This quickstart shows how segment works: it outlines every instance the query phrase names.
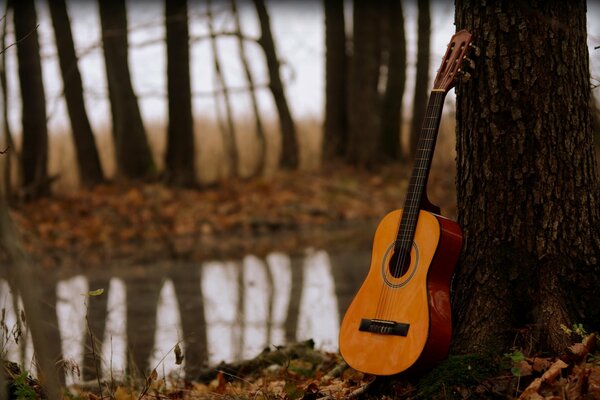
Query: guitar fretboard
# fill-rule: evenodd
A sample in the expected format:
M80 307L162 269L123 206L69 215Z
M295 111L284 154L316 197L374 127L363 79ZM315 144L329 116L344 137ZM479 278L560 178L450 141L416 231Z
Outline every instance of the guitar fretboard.
M440 122L443 104L446 94L444 90L433 90L430 95L416 150L413 170L409 185L401 219L397 235L397 240L395 246L395 250L407 254L410 250L413 241L423 195L427 182Z

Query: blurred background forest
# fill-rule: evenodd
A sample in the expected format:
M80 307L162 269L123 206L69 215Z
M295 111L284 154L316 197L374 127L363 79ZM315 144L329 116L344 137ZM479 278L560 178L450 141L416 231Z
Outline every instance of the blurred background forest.
M176 343L182 343L186 363L164 367L194 376L204 365L254 356L266 345L313 338L319 347L336 351L338 322L368 267L374 221L402 204L415 144L437 66L455 29L453 3L444 1L268 1L260 0L152 1L16 0L2 3L0 77L1 90L0 189L11 205L10 213L28 258L11 251L4 219L0 218L2 265L32 264L41 276L43 305L39 307L49 360L72 359L82 373L70 371L70 382L137 368L143 372L160 362ZM454 183L454 92L446 100L429 186L430 197L451 218L456 213ZM19 291L32 282L26 274L2 269L0 289L3 318L2 353L28 366L36 337L14 344L15 325L21 334ZM593 88L600 85L600 2L588 2L588 43ZM100 288L105 290L85 304L78 294ZM590 105L598 121L598 101ZM64 370L57 378L65 382Z
M279 168L315 170L333 159L362 167L410 159L428 96L429 82L445 49L445 42L453 31L453 6L448 2L406 1L401 6L392 2L353 8L349 2L324 5L319 1L262 3L218 1L181 4L165 9L163 2L130 2L101 7L93 1L47 3L40 0L33 8L19 5L14 18L22 21L22 56L15 45L3 53L2 66L5 98L4 148L13 148L3 160L4 174L10 174L10 184L21 197L47 192L52 187L60 193L113 178L154 179L161 177L170 183L188 185L214 183L231 176L246 177L271 173ZM2 21L5 47L21 39L11 17ZM591 2L588 21L590 49L597 40L597 3ZM443 149L437 152L452 160L452 125L441 129ZM19 56L28 61L19 85ZM598 68L592 49L592 76ZM452 114L453 106L451 98L445 112ZM32 93L21 97L22 90Z

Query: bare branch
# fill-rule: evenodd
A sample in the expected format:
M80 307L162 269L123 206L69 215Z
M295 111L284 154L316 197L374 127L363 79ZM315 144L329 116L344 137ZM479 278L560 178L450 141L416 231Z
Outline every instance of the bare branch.
M35 32L36 32L39 27L39 24L37 24L35 28L31 31L21 38L12 43L4 49L0 50L0 54L2 54L12 47L25 40Z

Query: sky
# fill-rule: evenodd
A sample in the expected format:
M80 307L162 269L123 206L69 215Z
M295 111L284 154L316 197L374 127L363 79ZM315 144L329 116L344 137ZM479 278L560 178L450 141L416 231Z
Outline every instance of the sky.
M277 49L283 62L282 72L292 113L297 118L322 118L324 87L324 19L321 2L316 0L304 1L267 1ZM146 123L166 121L166 47L160 40L166 34L163 25L164 6L162 1L128 1L130 56L130 67L134 89L138 96L143 118ZM109 126L110 117L98 14L96 1L67 0L84 87L86 105L94 128ZM54 41L54 37L46 1L38 1L36 5L38 14L39 31L50 133L69 129ZM194 115L213 118L224 111L209 93L216 90L212 55L208 40L191 44L191 67ZM431 77L435 75L438 60L442 58L447 43L455 29L453 1L437 1L432 7ZM416 0L404 1L404 8L408 50L406 91L403 106L408 110L413 87L416 44ZM232 38L221 38L217 42L227 84L232 87L245 87L243 69L238 57L236 40ZM10 118L11 126L14 132L19 132L21 115L17 77L16 50L14 46L7 51ZM590 47L590 63L600 76L600 50L593 50L600 42L600 1L588 2L588 43ZM207 2L190 1L190 33L192 37L207 34L207 27L203 15ZM247 48L254 77L257 82L267 83L267 78L263 52L255 42L248 42ZM241 7L242 27L245 34L251 37L258 37L260 31L252 3L244 0ZM229 1L215 1L213 6L217 16L215 23L217 29L227 30L232 21L227 12ZM249 114L251 109L249 96L243 92L232 95L234 112L239 118ZM276 115L270 92L263 88L258 94L260 107L265 115ZM8 43L15 39L10 26ZM140 45L155 40L153 45Z

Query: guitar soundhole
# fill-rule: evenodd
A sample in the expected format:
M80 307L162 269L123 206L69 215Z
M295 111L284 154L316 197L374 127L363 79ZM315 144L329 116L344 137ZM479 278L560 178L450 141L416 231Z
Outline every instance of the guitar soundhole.
M394 251L390 259L389 264L389 268L391 275L395 278L399 278L403 276L408 270L410 266L411 261L410 252Z

